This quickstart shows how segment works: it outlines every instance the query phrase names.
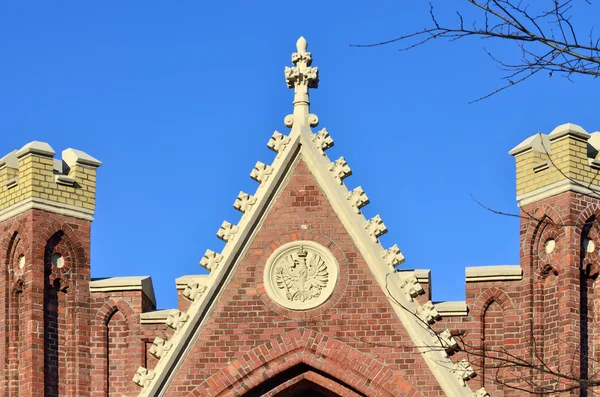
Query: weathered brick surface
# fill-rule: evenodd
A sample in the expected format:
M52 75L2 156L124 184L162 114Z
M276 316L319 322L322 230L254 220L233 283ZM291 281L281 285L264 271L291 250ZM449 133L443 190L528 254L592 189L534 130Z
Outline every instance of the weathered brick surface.
M299 161L223 290L188 356L184 360L166 395L176 397L263 395L282 397L318 391L324 395L357 396L443 396L442 390L409 337L355 245L303 161ZM155 309L151 301L140 291L90 292L90 221L39 210L30 210L0 223L0 254L2 258L0 313L0 396L52 397L65 396L119 397L136 395L140 389L130 381L138 366L153 369L158 361L148 353L156 336L168 340L174 332L163 324L141 324L140 314ZM576 379L596 377L600 334L595 313L599 294L596 282L599 271L600 201L580 193L566 192L522 207L520 252L523 280L474 282L466 284L467 316L446 318L433 326L438 331L448 328L463 345L463 350L454 354L454 362L467 357L479 375L468 383L473 390L483 386L494 396L523 396L523 392L504 386L502 382L529 389L527 381L547 390L574 386L573 380L565 379L554 385L556 378L533 371L497 368L504 352ZM295 240L312 240L329 248L340 264L340 278L332 297L319 308L302 312L284 309L269 298L263 284L263 267L270 256L279 246ZM49 170L50 165L33 159L20 180L22 189L34 178L27 169ZM426 294L416 299L423 304L431 294L431 285L424 284ZM179 308L187 311L189 304L179 292ZM572 396L586 395L576 388L561 395ZM21 200L17 197L6 196L5 200ZM577 154L583 150L576 141Z
M273 376L302 363L313 366L355 387L360 384L367 395L419 395L436 396L443 395L439 386L420 355L413 347L410 339L364 260L304 163L300 161L266 217L264 223L251 243L247 253L239 264L210 317L168 391L169 396L207 396L228 395L227 390L240 392L255 387L265 375ZM328 302L316 309L300 312L284 309L271 300L265 292L263 284L263 267L270 254L281 245L294 240L313 240L329 248L340 264L340 279L333 295ZM380 372L386 379L371 379Z
M89 294L90 277L89 254L90 222L70 217L37 210L30 210L0 224L0 250L3 260L0 283L3 293L0 308L0 359L6 369L0 372L0 395L13 397L90 396L121 396L125 393L133 394L137 391L131 381L132 365L144 365L149 361L146 357L146 343L153 340L156 335L170 336L164 325L149 327L140 325L139 314L153 308L151 302L139 291Z

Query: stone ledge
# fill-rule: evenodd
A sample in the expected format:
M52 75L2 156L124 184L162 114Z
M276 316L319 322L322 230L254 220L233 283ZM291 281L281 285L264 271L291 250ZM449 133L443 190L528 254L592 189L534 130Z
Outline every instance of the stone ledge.
M156 301L151 276L132 276L130 277L119 277L99 278L93 279L90 283L90 293L99 292L126 291L142 291L151 301L156 308Z
M168 316L175 309L166 309L162 310L158 310L142 313L140 317L141 324L166 324Z
M188 284L195 281L198 282L205 281L209 278L210 274L208 273L206 274L190 275L186 275L176 278L175 282L176 284L176 288L177 290L181 290L185 289Z
M31 209L36 209L50 212L62 215L69 216L90 221L93 221L93 210L88 209L67 204L39 198L35 197L28 197L0 211L0 222L16 216Z
M504 281L522 280L523 271L519 265L500 265L498 266L487 266L467 267L465 272L466 276L466 282Z
M434 304L436 309L442 317L455 317L466 316L468 312L468 308L465 301L448 301L444 302L439 302Z
M418 282L421 283L431 284L431 270L429 269L397 269L398 274L399 273L406 273L410 272L414 273L415 277L416 277Z

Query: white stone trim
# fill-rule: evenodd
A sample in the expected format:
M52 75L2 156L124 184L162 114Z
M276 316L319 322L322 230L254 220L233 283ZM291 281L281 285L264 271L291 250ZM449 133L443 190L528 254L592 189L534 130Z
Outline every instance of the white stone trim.
M207 284L207 282L210 278L210 274L201 274L197 275L186 275L176 278L175 282L176 284L176 289L179 290L184 290L189 283L192 282L198 282L203 284Z
M600 198L600 185L590 184L582 182L577 182L567 179L562 179L562 180L521 195L517 196L518 205L521 207L559 194L570 191L590 196L596 198Z
M442 317L455 317L466 316L468 312L467 305L465 301L447 301L443 302L439 302L435 303L435 307Z
M210 276L213 280L201 299L193 301L188 310L189 318L170 340L173 346L159 361L154 369L156 376L148 387L141 390L139 397L159 397L164 396L170 384L201 331L208 313L210 313L218 302L222 289L235 270L238 258L243 257L248 245L256 231L260 226L278 190L285 180L289 170L298 158L299 140L299 135L293 131L289 134L290 141L283 150L279 152L271 166L272 171L267 180L261 183L253 197L253 204L246 209L238 224L239 229L237 238L233 241L226 244L221 254L223 258L219 266L211 272ZM301 125L296 123L295 127Z
M311 142L311 131L302 131L301 140L302 145L301 158L304 159L325 195L369 266L375 278L385 292L391 294L390 301L394 310L420 352L445 393L456 397L467 396L471 393L469 387L458 381L450 369L455 365L442 349L431 349L431 346L436 346L440 343L436 334L430 329L424 327L422 321L415 315L421 306L416 300L412 302L401 289L397 282L390 281L387 276L397 274L391 272L388 265L381 254L384 249L378 241L374 242L364 227L366 220L362 214L357 214L347 201L346 197L348 190L343 182L333 178L329 170L330 160L319 151Z
M147 312L140 314L140 320L141 324L167 324L167 320L169 316L174 309L166 309L162 310L158 310Z
M4 221L15 216L32 209L36 209L50 212L62 215L69 216L84 220L93 221L93 217L94 211L92 210L79 207L67 204L34 197L28 197L6 208L0 212L0 222Z
M297 311L310 310L320 306L329 300L335 289L339 280L339 275L340 271L338 262L329 249L313 241L305 240L297 240L282 245L274 251L265 263L263 283L267 294L277 304L288 309ZM285 258L293 254L300 249L310 258L316 254L323 267L323 274L327 276L327 281L322 284L322 288L319 295L306 300L301 301L293 300L286 296L286 291L277 286L276 273L278 263L283 258L285 263ZM297 257L295 258L301 262L301 258Z
M419 283L423 283L430 284L431 282L431 270L429 269L397 269L398 274L399 273L407 273L412 272L416 278Z
M125 277L119 277L99 278L93 279L90 283L90 292L92 293L96 292L131 291L142 291L152 302L155 307L156 305L156 300L152 280L150 276L129 276Z
M506 281L521 280L523 276L522 268L518 265L500 265L498 266L486 266L468 267L465 269L466 279L466 283L473 282L498 281Z
M55 152L49 144L45 142L36 141L32 141L23 146L16 154L16 158L20 159L26 156L26 155L33 154L41 156L53 158L55 154Z
M421 307L419 303L408 299L397 284L388 280L388 276L397 274L390 270L382 255L383 248L379 242L372 239L364 227L366 220L362 213L357 213L347 201L348 191L341 176L346 177L351 173L344 170L343 175L331 173L330 167L332 163L322 151L313 144L311 126L317 126L317 117L309 113L307 89L301 92L296 89L294 103L294 114L285 117L285 124L291 128L290 141L283 152L278 154L271 167L271 172L267 180L263 180L255 195L257 200L251 211L245 213L239 223L239 237L226 245L221 254L223 259L219 266L210 273L216 279L202 299L193 302L188 311L189 318L171 339L173 346L157 364L154 370L156 375L150 384L141 390L139 397L163 397L165 393L200 333L209 314L216 303L239 263L238 259L243 257L253 236L260 227L282 184L289 177L291 168L298 158L304 160L339 218L371 270L374 277L388 297L394 310L446 395L461 397L468 397L472 392L462 378L460 382L452 371L455 365L443 349L431 349L441 343L433 330L424 326L422 321L416 315Z

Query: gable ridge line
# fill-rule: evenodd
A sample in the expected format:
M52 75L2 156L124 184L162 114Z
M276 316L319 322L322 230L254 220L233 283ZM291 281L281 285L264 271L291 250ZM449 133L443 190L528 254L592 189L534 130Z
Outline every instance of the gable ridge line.
M346 174L351 174L350 168L342 157L335 162L330 162L328 156L313 143L310 135L303 133L301 137L301 156L306 162L318 183L363 256L371 271L390 301L395 312L446 394L456 396L469 396L472 392L464 381L473 377L474 373L470 367L462 369L466 363L453 363L448 353L448 344L456 348L457 344L448 331L443 334L449 337L446 342L428 326L441 318L431 301L421 305L413 298L424 292L413 273L407 276L396 272L394 264L402 263L405 259L396 245L385 251L378 238L388 231L379 215L367 221L363 214L352 205L353 196L340 177L340 165L343 161ZM388 283L389 278L397 282ZM338 183L333 183L331 176Z
M421 306L413 298L423 291L413 273L407 277L395 272L394 264L402 263L404 258L396 245L385 251L377 238L387 231L379 215L368 222L362 213L351 201L352 194L341 179L336 178L334 167L323 167L330 160L312 138L315 134L310 133L311 138L307 139L305 133L294 134L293 130L289 137L292 144L288 147L289 142L283 146L271 166L260 166L263 170L268 168L272 171L256 178L261 184L258 188L250 212L247 207L237 227L237 244L231 244L236 240L229 240L220 255L208 249L201 263L211 271L206 284L202 285L197 281L190 282L184 292L184 296L193 301L186 314L177 310L172 311L166 323L176 331L168 342L158 337L152 347L152 354L160 359L153 372L140 366L133 380L143 388L138 396L163 395L171 379L192 345L210 308L217 302L216 298L231 272L236 259L242 256L245 246L262 217L267 213L268 205L297 157L303 158L364 257L373 274L392 303L393 308L445 392L460 396L472 395L465 382L475 375L472 369L464 360L454 365L446 352L453 350L457 344L447 330L438 336L426 325L442 318L430 301ZM390 275L399 282L387 283ZM373 224L381 225L380 229L372 229ZM236 203L242 195L251 196L241 192Z
M243 214L236 226L237 231L229 238L220 254L208 249L199 263L211 272L205 280L193 280L186 287L182 295L193 302L185 313L176 309L171 312L167 324L176 331L167 341L157 337L152 348L159 360L152 372L140 366L133 378L134 383L142 387L138 397L163 396L177 369L187 354L202 327L207 315L218 301L217 297L233 272L234 266L243 255L254 233L259 227L268 211L268 207L298 156L299 148L299 134L292 131L284 144L277 146L277 155L271 165L263 167L264 163L258 162L251 173L251 177L260 183L254 195L240 192L233 206ZM281 141L276 130L268 143L269 149L274 139ZM267 173L261 172L267 169L271 171Z

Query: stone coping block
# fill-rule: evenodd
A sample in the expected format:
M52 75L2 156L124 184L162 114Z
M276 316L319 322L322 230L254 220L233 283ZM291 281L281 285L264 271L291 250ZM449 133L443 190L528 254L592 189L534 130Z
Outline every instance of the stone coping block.
M468 308L465 301L447 301L443 302L438 302L434 304L436 309L442 317L447 317L466 316L468 312Z
M129 276L126 277L93 278L90 284L90 292L132 291L142 291L151 301L156 308L156 300L151 277L149 276Z
M467 267L465 272L466 274L466 282L506 281L521 280L523 275L523 271L519 265L498 265L496 266L487 266Z
M186 275L176 278L175 282L176 284L176 288L177 290L181 290L185 289L187 285L191 282L206 282L210 275L208 272L207 274L187 275Z
M168 316L175 309L164 309L162 310L158 310L142 313L140 316L140 320L142 324L166 324Z
M429 269L398 269L397 272L400 273L410 272L414 273L415 277L416 277L418 282L421 283L425 283L430 284L431 280L431 270Z

